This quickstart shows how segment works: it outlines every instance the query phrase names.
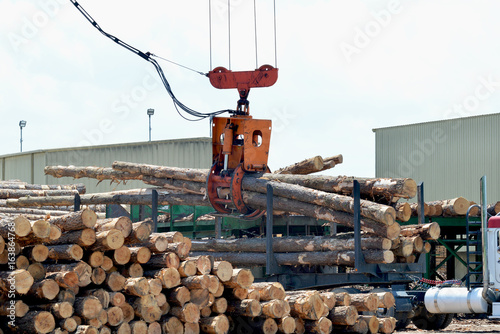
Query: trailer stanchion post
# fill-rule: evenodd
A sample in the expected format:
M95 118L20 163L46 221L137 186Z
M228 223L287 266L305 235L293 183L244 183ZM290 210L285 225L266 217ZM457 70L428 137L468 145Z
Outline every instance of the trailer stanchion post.
M222 216L218 215L215 215L215 238L217 239L221 239L222 237L222 223L223 219Z
M79 193L75 194L74 199L74 212L80 211L81 203L81 199L79 194L77 194Z
M274 255L273 248L273 187L269 184L267 186L267 202L266 225L266 275L273 275L278 273L278 266Z
M156 234L157 230L158 210L158 194L157 190L152 189L152 211L151 215L152 215L153 226L153 230Z
M358 181L354 179L353 184L353 188L354 220L354 230L355 252L355 268L358 272L361 270L364 263L365 263L361 248L361 231L360 200L360 186Z
M425 219L424 208L425 204L424 197L424 186L423 182L420 182L417 187L418 205L417 213L418 215L418 224L421 225L425 224Z

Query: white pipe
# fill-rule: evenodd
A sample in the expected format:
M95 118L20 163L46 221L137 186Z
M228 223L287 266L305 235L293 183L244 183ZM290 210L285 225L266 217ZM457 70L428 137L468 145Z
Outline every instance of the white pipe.
M448 287L444 288L431 288L425 293L424 300L426 309L432 313L488 313L488 302L482 297L482 288L478 288L468 291L466 287Z

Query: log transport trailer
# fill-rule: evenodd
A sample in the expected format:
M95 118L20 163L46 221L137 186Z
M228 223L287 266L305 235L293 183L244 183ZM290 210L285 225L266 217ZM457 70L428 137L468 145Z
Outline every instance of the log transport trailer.
M500 216L489 217L486 208L486 176L481 179L481 205L471 206L467 213L467 265L477 264L481 271L471 271L469 266L464 280L454 280L439 282L423 279L426 269L426 254L419 254L415 263L370 264L365 262L360 244L361 236L359 205L360 201L359 184L355 180L353 193L355 212L354 216L355 256L355 268L333 267L325 268L320 272L297 272L295 268L277 265L272 248L272 238L267 238L267 250L265 274L261 281L278 281L287 289L331 289L335 292L345 291L351 293L391 291L395 298L395 306L389 309L377 309L377 316L391 316L397 319L396 329L403 329L411 322L420 329L437 330L446 328L457 313L482 314L494 319L500 318ZM469 220L469 211L475 206L481 209L481 222ZM272 235L272 215L267 215L266 224L266 235ZM423 184L418 185L418 202L423 204ZM419 223L424 223L423 206L420 204ZM272 212L272 192L268 198L268 212Z

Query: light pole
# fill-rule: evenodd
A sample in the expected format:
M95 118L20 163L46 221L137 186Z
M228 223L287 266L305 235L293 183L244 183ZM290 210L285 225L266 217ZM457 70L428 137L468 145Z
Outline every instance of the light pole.
M147 114L149 117L149 141L151 141L151 116L154 115L154 109L150 108L148 109L147 110Z
M22 136L22 131L25 126L26 126L27 122L25 120L21 120L19 123L20 131L20 152L22 152L22 145L23 141Z

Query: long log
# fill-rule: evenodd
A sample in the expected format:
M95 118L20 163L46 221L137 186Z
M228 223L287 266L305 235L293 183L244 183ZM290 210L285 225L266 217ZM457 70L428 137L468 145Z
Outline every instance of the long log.
M174 167L166 167L153 165L133 163L116 161L112 165L112 169L117 171L130 173L136 175L147 175L159 178L177 179L182 180L200 182L205 182L208 175L208 170L191 169Z
M333 210L328 208L307 203L296 200L286 199L288 198L275 197L273 203L275 210L298 213L318 219L320 219L350 227L354 227L353 218L352 214ZM395 223L389 226L366 218L361 220L361 228L362 230L375 235L387 238L391 240L399 236L400 228L399 224ZM266 195L254 192L246 191L243 195L244 202L252 207L262 209L266 208L267 199Z
M413 198L416 194L416 183L413 179L367 178L362 178L343 176L336 177L319 175L312 176L308 175L292 175L264 174L261 178L287 183L300 185L305 187L329 192L333 192L346 195L351 195L353 188L353 180L360 182L360 190L362 195L370 198L377 197L382 197L387 199L398 198Z
M320 171L324 168L324 162L322 156L314 156L316 157L309 158L289 166L281 168L273 173L278 174L296 174L305 175Z
M3 199L13 198L28 197L28 196L33 197L59 196L65 196L79 194L78 190L35 190L13 189L0 189L0 198Z
M322 237L281 237L273 238L273 251L278 253L297 252L314 252L336 250L340 251L347 250L354 250L354 239L335 238L337 236L326 236ZM195 252L266 252L266 240L263 238L240 238L231 240L219 239L193 240L191 250ZM361 244L362 249L390 249L391 243L389 239L372 237L362 237Z
M67 177L71 177L75 179L84 178L91 178L99 180L121 180L140 179L141 175L138 173L121 172L110 168L105 168L90 166L85 167L69 166L45 166L44 171L45 175L49 175L56 178Z
M411 179L395 179L385 178L377 179L348 177L346 176L332 177L328 176L292 175L274 174L268 173L261 176L265 179L288 183L301 185L310 188L330 192L334 192L349 195L352 193L352 181L356 178L360 183L362 195L370 197L379 196L387 198L411 198L416 196L416 182ZM159 178L164 178L175 179L205 183L208 174L208 170L188 169L123 162L115 161L112 166L115 170L124 171L153 176Z
M136 190L119 191L104 193L86 194L80 196L82 205L101 204L120 204L143 205L151 205L151 189L134 189ZM74 201L74 196L54 196L50 197L25 197L17 199L7 199L7 206L18 207L45 206L48 205L73 205ZM199 195L171 193L159 190L159 204L164 205L168 204L175 205L192 205L209 206L208 200Z
M313 252L291 253L275 253L276 260L279 265L331 265L354 266L354 251L329 251L327 252ZM266 253L244 253L222 252L213 252L212 256L217 260L230 262L234 265L241 266L261 266L266 264ZM390 263L394 262L394 255L392 251L388 250L365 250L363 254L367 263ZM191 253L194 255L200 255L197 253Z
M81 194L85 194L86 188L84 184L58 185L51 185L33 184L29 184L25 182L18 182L0 181L0 189L9 189L32 190L77 190Z
M354 201L352 197L317 190L298 185L279 182L269 181L253 178L244 178L242 182L242 188L245 190L259 192L265 194L267 191L267 185L272 185L273 189L273 195L296 200L326 207L331 209L350 213L354 213ZM362 216L391 226L395 222L396 216L395 209L389 206L376 203L371 201L361 200L360 204L360 212Z

